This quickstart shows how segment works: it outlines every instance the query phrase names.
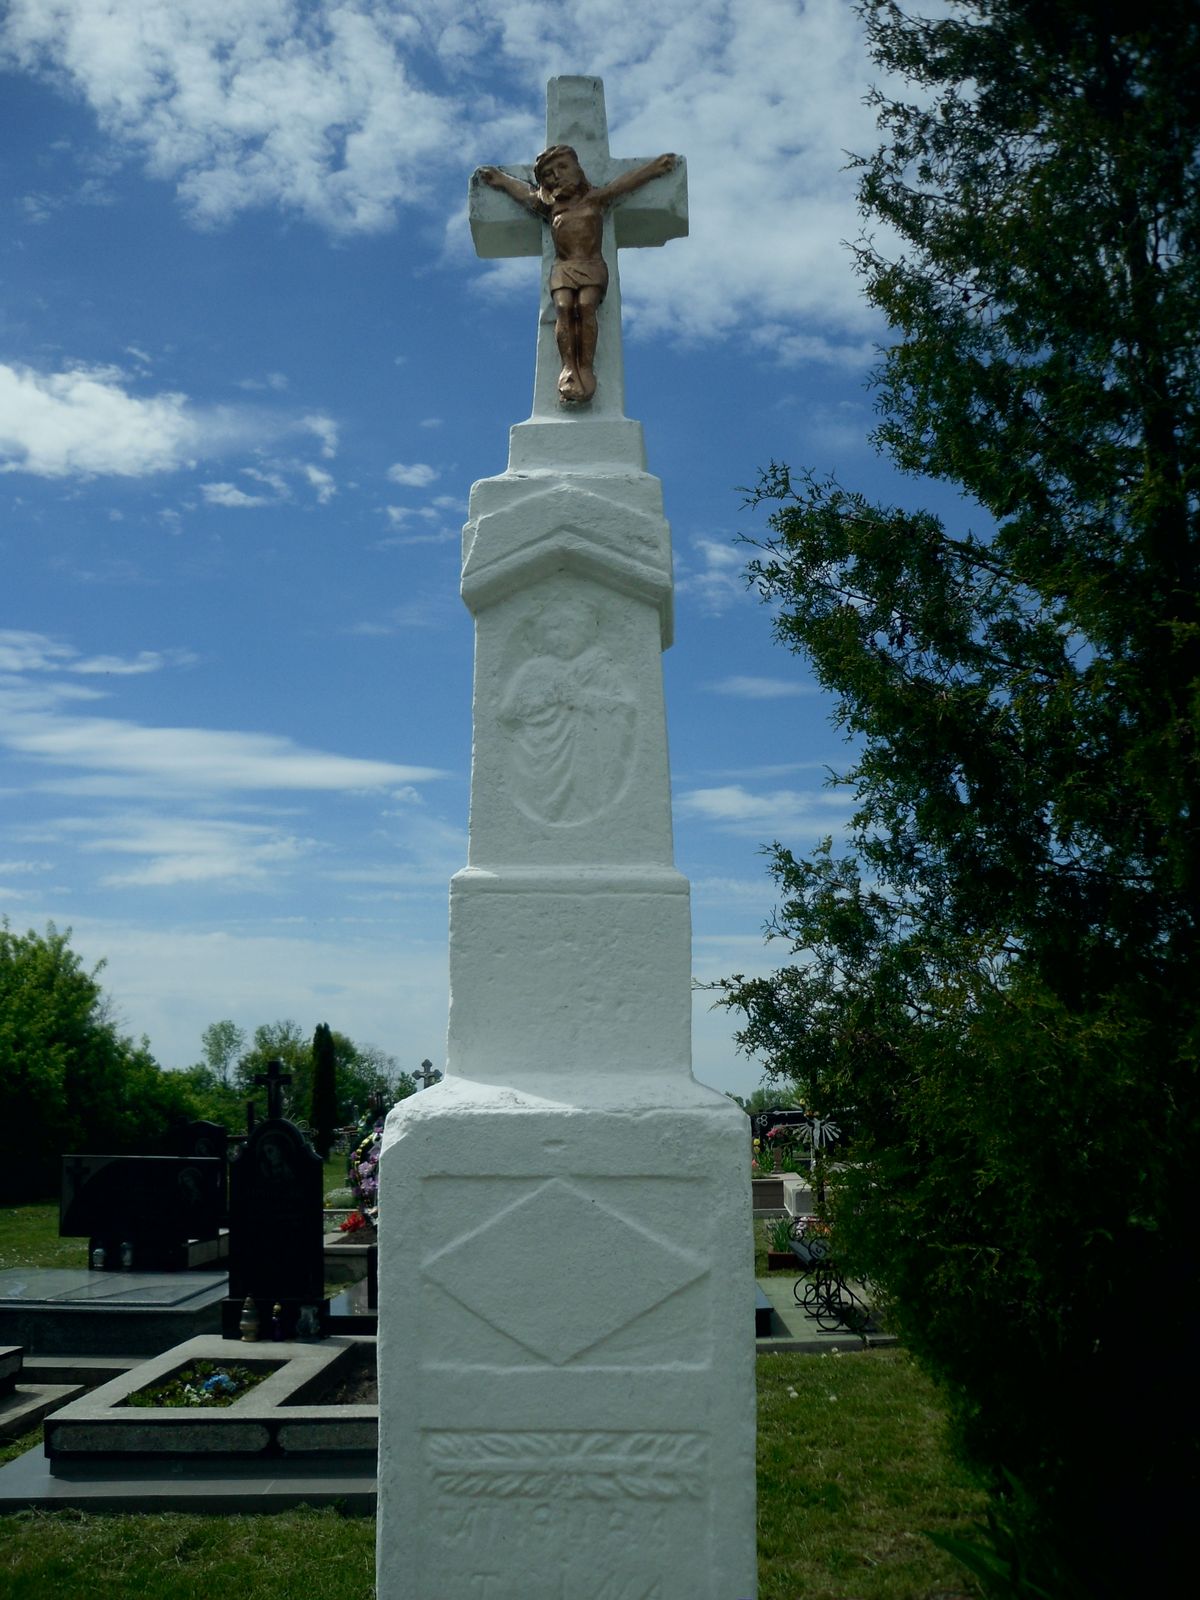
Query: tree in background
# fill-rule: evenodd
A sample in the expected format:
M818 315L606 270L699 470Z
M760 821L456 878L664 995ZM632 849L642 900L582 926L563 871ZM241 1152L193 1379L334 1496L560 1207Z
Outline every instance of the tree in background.
M103 963L88 971L69 945L70 930L61 933L50 923L45 933L14 934L6 922L0 924L0 1125L4 1156L0 1164L0 1196L9 1201L37 1199L57 1192L64 1152L121 1153L152 1151L175 1119L195 1113L187 1088L177 1075L162 1071L151 1055L147 1040L137 1044L119 1033L97 979Z
M782 898L770 931L805 958L762 980L730 979L725 996L747 1019L738 1037L821 1113L852 1111L853 1146L830 1203L842 1248L885 1289L895 1327L948 1390L961 1449L989 1475L1005 1594L1169 1594L1190 1565L1190 1522L1197 1483L1197 1234L1193 1213L1200 1140L1197 1082L1197 721L1200 710L1200 10L1165 0L957 0L933 21L906 16L891 0L867 0L862 9L877 64L917 85L914 103L875 94L884 145L861 164L861 206L900 236L894 259L864 241L856 253L869 296L901 336L876 373L880 444L904 471L954 483L984 511L979 531L951 531L934 515L875 504L838 484L771 467L754 498L775 508L750 573L785 645L806 654L858 748L851 848L800 860L776 843L771 864Z
M331 1030L325 1022L316 1027L312 1043L312 1086L310 1120L315 1148L323 1160L327 1159L331 1148L337 1116L337 1062Z
M227 1019L215 1022L206 1027L202 1035L202 1051L204 1063L222 1087L229 1086L231 1072L245 1044L245 1032L232 1021Z
M311 1103L313 1059L311 1041L293 1019L281 1019L273 1023L262 1024L255 1028L251 1047L240 1057L234 1072L236 1086L243 1098L256 1100L265 1107L265 1090L255 1085L255 1077L265 1073L270 1060L279 1060L292 1081L284 1091L283 1100L285 1114L300 1123L305 1120Z
M303 1123L313 1109L315 1040L306 1038L295 1020L283 1019L256 1027L251 1048L240 1057L232 1076L239 1097L263 1101L264 1091L255 1087L254 1077L264 1072L270 1060L279 1059L293 1080L284 1092L285 1112L291 1118ZM355 1124L363 1118L376 1097L389 1104L416 1090L416 1083L399 1069L396 1059L371 1045L360 1045L336 1029L328 1029L335 1065L334 1126Z

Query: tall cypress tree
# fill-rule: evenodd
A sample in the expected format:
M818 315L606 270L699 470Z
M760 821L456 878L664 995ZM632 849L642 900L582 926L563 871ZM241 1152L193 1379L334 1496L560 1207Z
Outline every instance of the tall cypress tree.
M803 957L764 980L730 979L725 997L746 1014L740 1040L854 1134L833 1202L842 1247L880 1283L904 1338L947 1388L962 1450L990 1476L1012 1564L1043 1586L1005 1593L1169 1594L1190 1564L1189 1529L1197 1483L1197 1234L1192 1213L1200 1154L1197 755L1200 671L1200 8L1173 0L957 0L933 21L907 15L890 0L862 4L875 61L917 87L911 101L876 93L883 145L860 164L863 213L891 225L899 248L858 247L866 291L899 336L877 370L878 443L904 471L955 483L980 508L974 528L872 502L840 484L772 466L754 498L773 509L750 576L776 610L778 639L808 656L860 751L848 782L858 803L848 848L800 860L776 843L771 865L783 897L771 930Z
M310 1119L315 1147L323 1161L329 1157L337 1116L336 1079L336 1054L331 1030L327 1024L321 1023L316 1028L312 1043L312 1090Z

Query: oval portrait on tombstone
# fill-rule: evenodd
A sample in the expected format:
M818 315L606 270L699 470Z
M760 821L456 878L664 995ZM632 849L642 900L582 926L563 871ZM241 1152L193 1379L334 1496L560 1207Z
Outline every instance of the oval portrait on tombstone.
M558 585L544 588L520 631L529 651L512 673L500 697L499 720L506 733L505 764L512 795L519 808L537 822L561 826L581 824L600 816L617 801L629 778L634 752L637 714L635 698L623 667L600 644L599 612L588 600Z

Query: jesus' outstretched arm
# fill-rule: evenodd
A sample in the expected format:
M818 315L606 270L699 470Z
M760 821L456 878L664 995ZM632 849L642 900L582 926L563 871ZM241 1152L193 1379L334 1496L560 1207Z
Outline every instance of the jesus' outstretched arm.
M641 187L656 178L667 174L675 168L680 158L673 153L666 153L640 167L625 173L592 191L592 198L601 204L606 204Z
M514 178L500 168L493 166L483 166L478 169L478 176L491 187L500 189L516 201L540 217L545 215L545 208L540 198L538 190L527 183Z

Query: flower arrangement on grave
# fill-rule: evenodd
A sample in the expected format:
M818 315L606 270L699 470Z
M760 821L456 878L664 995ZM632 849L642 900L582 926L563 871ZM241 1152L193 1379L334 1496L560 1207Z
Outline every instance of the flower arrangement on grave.
M803 1214L795 1217L792 1221L794 1237L801 1239L814 1236L828 1238L831 1232L829 1223L815 1214Z
M773 1152L768 1145L764 1145L760 1139L754 1138L752 1142L751 1173L753 1178L771 1176L775 1169L775 1161Z
M127 1406L149 1408L194 1406L219 1407L228 1406L262 1381L268 1374L267 1370L253 1371L238 1365L216 1366L204 1360L189 1365L160 1382L130 1394L123 1403Z
M383 1122L380 1118L350 1154L348 1165L349 1186L356 1201L363 1221L360 1225L375 1224L378 1212L378 1167L382 1145Z
M363 1230L369 1226L368 1220L361 1211L353 1211L340 1223L339 1229L342 1233L351 1234Z

